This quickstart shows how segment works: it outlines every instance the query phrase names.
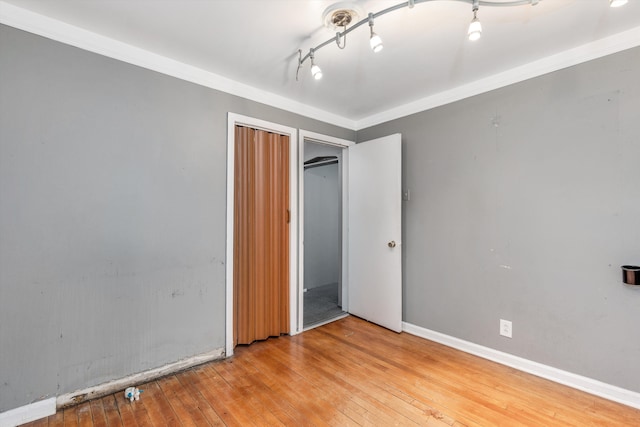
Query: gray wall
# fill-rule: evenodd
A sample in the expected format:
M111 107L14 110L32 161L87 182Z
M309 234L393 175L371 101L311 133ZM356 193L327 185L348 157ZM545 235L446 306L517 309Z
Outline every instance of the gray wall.
M0 412L40 399L111 380L224 346L224 312L226 112L230 111L346 139L356 139L353 132L179 80L0 25ZM640 291L620 284L620 264L640 264L640 167L640 48L617 54L359 132L358 141L398 132L403 134L404 185L413 196L404 206L404 320L424 327L640 392ZM513 320L514 339L498 337L498 318Z
M358 142L398 132L403 134L403 187L411 189L411 200L404 203L404 321L426 328L629 389L640 393L640 290L622 284L620 265L640 262L640 48L630 50L357 132ZM499 318L513 321L513 339L498 336Z
M225 303L226 128L228 111L347 139L354 139L356 133L64 45L5 26L0 28L0 411L157 367L180 359L224 347Z
M304 169L304 287L308 289L332 283L338 283L341 273L341 235L340 231L341 215L341 188L339 178L341 164L332 164ZM305 142L305 160L318 156L335 155L342 162L342 149L330 146L315 143Z

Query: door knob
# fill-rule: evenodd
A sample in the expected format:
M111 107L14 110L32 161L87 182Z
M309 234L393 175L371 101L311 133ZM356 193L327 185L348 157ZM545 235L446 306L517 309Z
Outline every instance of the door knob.
M396 243L395 241L391 241L388 243L388 247L391 248L392 248L396 247Z

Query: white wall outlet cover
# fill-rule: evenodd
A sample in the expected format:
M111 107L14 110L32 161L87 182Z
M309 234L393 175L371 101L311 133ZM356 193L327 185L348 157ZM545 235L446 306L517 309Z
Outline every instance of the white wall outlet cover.
M506 336L504 337L512 338L512 322L507 320L501 319L500 320L500 330L499 332L501 336Z

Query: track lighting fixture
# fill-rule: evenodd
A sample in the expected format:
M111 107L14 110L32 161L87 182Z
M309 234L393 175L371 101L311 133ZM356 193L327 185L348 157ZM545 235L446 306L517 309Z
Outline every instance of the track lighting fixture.
M627 0L610 0L610 7L616 8L624 5L629 1Z
M378 53L383 49L383 45L382 40L379 35L376 34L373 30L374 22L372 13L370 13L368 19L370 31L370 46L374 53Z
M325 12L325 16L329 17L329 20L334 27L343 28L342 32L337 32L334 37L310 49L306 55L302 56L302 50L298 51L299 55L296 76L297 81L299 71L305 61L309 59L311 64L311 74L315 80L322 79L322 72L319 66L314 63L314 52L334 42L343 50L346 46L346 35L368 22L370 30L370 47L376 53L383 49L382 39L373 31L374 19L400 9L407 7L411 9L417 4L444 0L409 0L382 10L376 13L369 13L367 17L350 26L349 26L358 16L353 7L349 7L344 1L329 7ZM482 33L482 26L477 16L480 3L484 7L511 7L528 5L535 6L544 0L513 0L509 1L501 0L456 0L456 1L468 3L472 5L473 18L468 29L468 38L472 41L478 40ZM619 7L625 5L629 0L609 0L610 7Z

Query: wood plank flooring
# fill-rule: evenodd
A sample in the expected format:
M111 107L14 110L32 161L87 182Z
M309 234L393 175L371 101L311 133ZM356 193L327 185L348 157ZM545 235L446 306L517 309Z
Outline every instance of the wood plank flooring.
M139 386L143 391L140 401L130 403L121 392L75 406L26 426L260 426L264 425L291 426L390 426L394 425L463 426L640 426L640 410L615 403L404 333L397 334L354 317L349 317L290 338L286 336L236 348L236 354L232 358L207 364Z

